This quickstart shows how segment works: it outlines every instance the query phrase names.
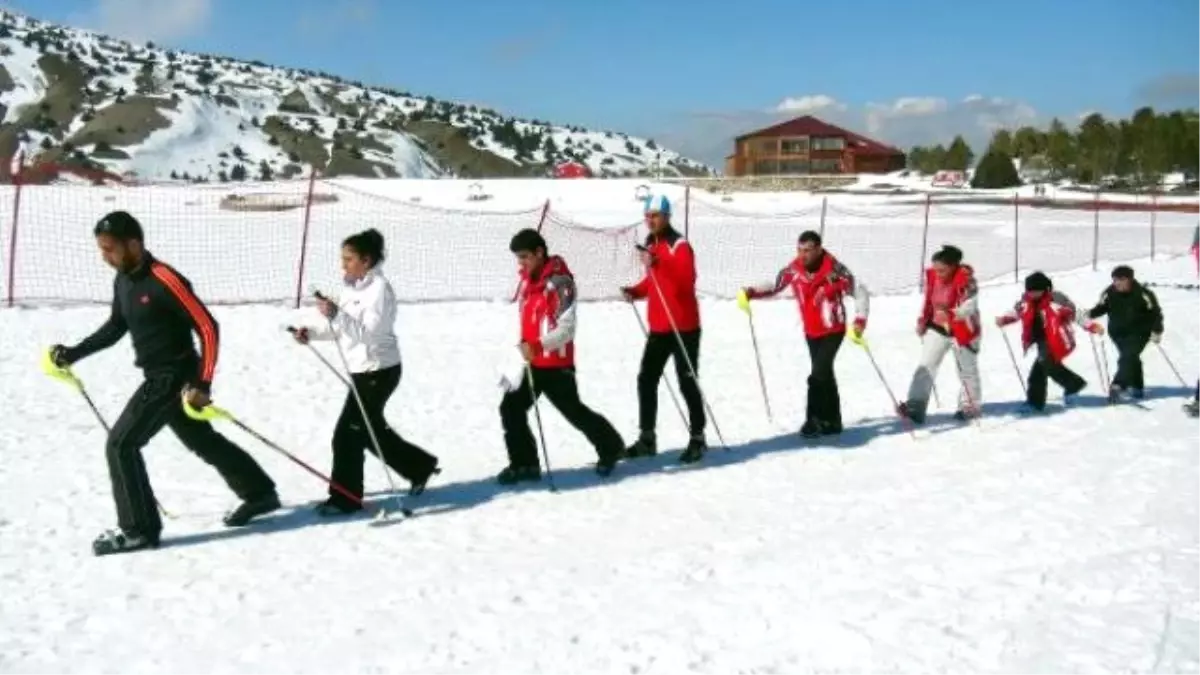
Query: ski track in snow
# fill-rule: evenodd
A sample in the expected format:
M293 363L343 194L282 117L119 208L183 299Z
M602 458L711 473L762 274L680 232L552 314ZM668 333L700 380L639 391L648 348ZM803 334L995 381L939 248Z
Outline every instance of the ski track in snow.
M1200 669L1196 423L1178 409L1188 395L1152 347L1145 355L1150 409L1104 406L1087 342L1068 361L1091 385L1075 409L1061 411L1053 385L1051 414L1008 422L1022 394L996 328L987 327L982 362L988 418L983 430L941 420L926 439L914 441L888 412L892 406L862 351L847 343L836 362L848 431L834 442L800 442L793 433L802 420L807 359L792 301L757 304L756 323L777 423L766 422L745 318L728 302L705 302L701 377L731 451L720 450L710 425L711 452L698 468L680 468L675 459L687 438L668 395L660 393L660 457L624 463L606 484L591 473L592 449L543 402L542 411L559 493L538 486L502 491L492 481L505 462L497 411L496 362L515 334L515 305L481 303L401 306L405 377L388 413L402 433L441 456L444 471L418 501L418 517L370 528L366 518L320 522L307 511L325 492L319 482L233 428L225 430L254 454L279 483L286 509L252 527L226 531L218 518L234 501L217 476L164 431L144 450L159 498L171 513L159 551L94 559L89 541L114 521L100 431L81 399L36 371L40 347L79 339L102 322L106 308L7 310L0 314L0 382L5 422L0 428L0 670L7 672L500 672L741 673L862 671L1194 672ZM279 331L298 313L277 307L216 308L224 343L214 396L250 425L323 470L343 391L318 361ZM633 441L641 335L624 304L588 303L582 306L579 346L581 394ZM875 298L868 337L890 384L902 397L919 351L911 329L917 301L911 297ZM76 368L110 420L139 381L127 341ZM1159 288L1169 327L1164 345L1190 383L1198 370L1195 292ZM1056 285L1086 307L1098 296L1105 274L1056 275ZM1010 306L1019 292L1011 284L982 291L986 320ZM950 358L938 378L945 419L957 391ZM1190 259L1155 265L1156 277L1193 278ZM386 487L377 462L368 459L368 489Z

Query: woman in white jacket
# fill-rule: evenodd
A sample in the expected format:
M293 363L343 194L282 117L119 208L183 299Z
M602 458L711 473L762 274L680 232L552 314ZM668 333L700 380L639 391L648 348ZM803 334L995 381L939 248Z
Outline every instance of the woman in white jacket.
M419 494L437 469L438 458L403 439L384 419L384 408L400 382L402 367L398 342L394 329L397 302L391 285L378 267L384 258L384 238L378 231L371 229L346 238L341 254L345 285L338 301L321 300L319 310L328 320L325 326L302 327L294 331L295 339L303 344L311 340L336 340L344 353L352 380L358 391L367 414L367 422L378 440L385 462L412 484L411 494ZM332 440L333 461L332 480L359 497L363 494L364 450L376 451L353 392L348 391ZM332 489L328 500L317 508L322 515L338 515L352 513L363 508Z

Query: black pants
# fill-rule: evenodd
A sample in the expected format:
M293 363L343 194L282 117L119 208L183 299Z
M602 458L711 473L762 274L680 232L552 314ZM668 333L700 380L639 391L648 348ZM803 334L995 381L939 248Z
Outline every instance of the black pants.
M351 374L352 380L362 399L370 429L364 423L362 413L352 391L348 392L332 438L333 462L331 479L360 498L363 493L365 451L376 452L369 431L374 431L386 464L409 481L426 479L437 464L436 457L402 438L388 423L384 417L384 410L388 401L400 383L403 366L398 365L372 372ZM347 500L345 496L331 488L330 499L340 504Z
M1031 368L1027 380L1027 402L1031 407L1041 410L1045 405L1047 396L1048 380L1052 380L1063 388L1064 392L1072 395L1083 389L1087 385L1084 379L1061 362L1054 362L1049 358L1047 349L1041 342L1038 346L1038 355Z
M1117 371L1113 378L1113 385L1131 389L1144 389L1144 376L1141 355L1149 342L1149 335L1124 335L1120 336L1111 336L1118 352Z
M503 397L499 409L510 465L516 467L540 467L536 443L528 419L528 413L537 396L544 395L572 427L580 431L593 446L601 460L612 460L618 457L625 447L621 436L607 419L584 404L579 396L575 370L571 368L532 368L534 391L530 389L528 378L523 379L521 386Z
M106 447L106 454L119 528L155 538L163 528L141 450L165 426L169 427L184 445L206 463L214 467L234 493L244 501L260 498L274 491L276 486L255 460L245 451L217 431L210 423L191 419L184 413L181 402L181 392L194 369L189 368L172 371L147 372L145 380L132 397L110 431Z
M818 421L841 429L842 423L839 392L834 369L835 360L845 337L845 333L840 332L816 338L806 338L811 360L811 371L807 381L808 387L806 414L806 421Z
M689 359L698 376L701 330L681 332L677 341L674 333L651 333L646 340L637 381L639 408L639 428L643 434L653 433L656 428L658 404L658 386L663 374L667 361L673 357L675 370L681 394L688 410L690 432L695 437L703 436L707 421L700 388L688 366ZM686 352L686 359L680 349L680 340Z

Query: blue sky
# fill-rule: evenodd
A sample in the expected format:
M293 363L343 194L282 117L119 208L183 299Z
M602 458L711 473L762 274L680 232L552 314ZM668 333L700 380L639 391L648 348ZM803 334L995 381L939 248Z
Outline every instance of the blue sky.
M724 155L732 135L807 112L908 149L913 144L947 140L958 132L981 144L995 127L1045 123L1056 115L1071 123L1090 111L1124 115L1143 103L1164 107L1197 106L1200 9L1196 0L1119 1L1115 0L1010 0L1000 3L922 0L846 0L824 3L777 0L604 0L600 2L530 0L81 0L18 0L4 4L37 17L188 49L314 69L439 97L485 104L511 114L653 136L667 145L714 162Z

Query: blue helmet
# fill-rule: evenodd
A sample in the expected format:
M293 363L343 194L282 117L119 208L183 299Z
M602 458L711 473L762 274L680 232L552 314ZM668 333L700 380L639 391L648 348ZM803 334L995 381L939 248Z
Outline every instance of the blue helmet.
M644 203L644 213L659 212L667 216L671 216L671 205L669 199L663 195L652 195L647 197Z

